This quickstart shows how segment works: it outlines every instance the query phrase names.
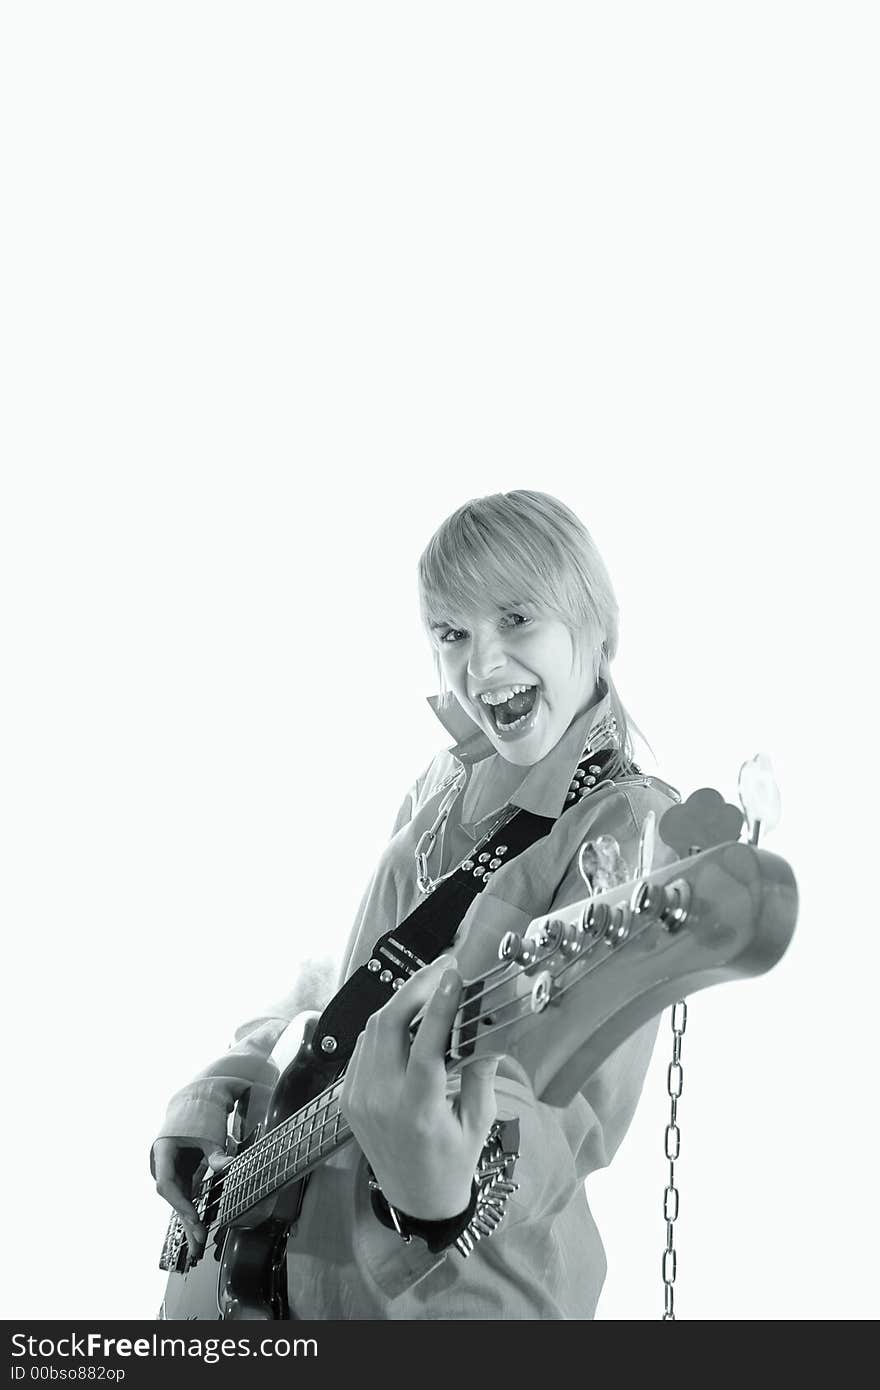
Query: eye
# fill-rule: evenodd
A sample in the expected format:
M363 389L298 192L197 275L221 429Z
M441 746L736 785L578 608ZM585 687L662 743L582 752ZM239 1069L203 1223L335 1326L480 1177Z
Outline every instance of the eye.
M532 620L527 617L515 611L504 616L511 620L513 626L517 627L526 625Z
M463 630L457 629L450 629L440 634L439 641L446 644L451 644L462 639L466 634Z

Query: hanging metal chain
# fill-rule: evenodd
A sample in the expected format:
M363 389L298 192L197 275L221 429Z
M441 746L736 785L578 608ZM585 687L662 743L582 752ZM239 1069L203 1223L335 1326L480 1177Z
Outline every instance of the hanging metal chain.
M667 1088L670 1099L670 1121L665 1130L665 1151L669 1164L668 1184L664 1191L663 1211L666 1224L666 1244L662 1261L662 1275L664 1287L664 1307L663 1320L675 1320L674 1305L674 1285L676 1274L676 1252L674 1246L674 1223L678 1215L679 1205L679 1194L675 1184L675 1162L680 1152L680 1131L677 1121L677 1103L683 1089L683 1071L681 1061L681 1040L686 1028L687 1016L687 1003L682 999L673 1006L671 1020L673 1036L673 1048L672 1059L667 1072Z

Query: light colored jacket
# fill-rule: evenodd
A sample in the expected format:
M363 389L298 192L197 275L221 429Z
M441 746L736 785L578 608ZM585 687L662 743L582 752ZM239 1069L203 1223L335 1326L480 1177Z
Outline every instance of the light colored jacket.
M514 1176L520 1185L495 1236L480 1242L466 1261L454 1248L433 1256L417 1237L408 1246L376 1220L370 1205L365 1159L355 1144L339 1149L311 1176L298 1225L288 1243L288 1283L292 1308L300 1318L343 1319L592 1319L605 1276L605 1253L585 1196L584 1178L610 1162L633 1116L653 1048L658 1018L624 1041L564 1108L541 1104L502 1060L495 1085L500 1115L520 1118L520 1155ZM609 710L607 691L597 705L576 718L551 752L529 770L508 803L556 820L550 833L498 870L470 905L454 941L459 970L468 979L494 964L500 939L509 929L523 933L533 918L584 898L586 891L576 864L582 840L614 835L629 866L634 866L641 825L651 809L660 817L678 794L659 778L634 778L603 788L567 807L565 797L590 731ZM485 735L456 704L447 709L434 697L428 702L457 743L437 755L403 800L389 843L368 886L354 924L339 984L370 957L374 941L417 906L414 851L419 837L433 821L451 778L464 767L468 781L484 775L498 755ZM289 1020L304 1008L322 1008L330 994L318 969L306 970L287 999L239 1029L233 1047L173 1097L160 1134L205 1139L222 1148L229 1109L251 1084L269 1080L266 1058ZM442 871L462 860L490 824L462 822L462 795L446 823ZM657 863L671 857L661 843Z

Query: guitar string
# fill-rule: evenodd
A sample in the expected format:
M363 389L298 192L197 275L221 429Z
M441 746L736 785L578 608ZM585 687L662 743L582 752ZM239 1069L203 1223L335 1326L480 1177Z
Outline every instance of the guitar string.
M336 1092L341 1088L341 1079L338 1080L308 1104L316 1104L314 1112L297 1123L294 1115L281 1124L290 1126L283 1134L281 1125L271 1133L277 1136L272 1140L267 1135L259 1145L283 1144L284 1139L290 1140L283 1152L280 1146L276 1154L269 1153L248 1171L247 1160L258 1155L259 1150L245 1153L242 1157L245 1165L239 1173L231 1173L232 1166L207 1180L200 1197L206 1198L201 1214L215 1201L221 1200L226 1176L231 1176L242 1189L222 1223L219 1218L209 1227L209 1231L234 1219L237 1215L264 1200L280 1187L293 1179L293 1173L288 1173L279 1181L279 1164L304 1143L307 1151L294 1159L294 1171L304 1158L306 1168L323 1157L322 1150L328 1142L324 1132L331 1123L338 1121L330 1142L331 1149L352 1132L337 1110L316 1125L315 1121L323 1111L328 1111L337 1098ZM607 961L610 956L597 961L558 991L557 998ZM522 1017L531 1006L531 998L517 997L494 1011L520 1006ZM460 1036L473 1029L485 1015L469 1020L458 1029ZM574 958L563 967L560 976L584 961ZM490 1028L483 1033L483 1038L509 1024L505 1023ZM643 933L639 930L629 938L633 940ZM452 1060L453 1053L448 1051L444 1060ZM523 967L517 974L526 973ZM272 1176L266 1181L266 1176L271 1172ZM643 932L651 923L646 923Z
M274 1179L278 1179L277 1167L283 1157L287 1157L292 1150L303 1144L308 1145L306 1153L294 1159L294 1169L305 1157L307 1169L314 1160L320 1161L324 1155L320 1152L328 1141L323 1132L334 1121L341 1118L341 1113L337 1109L333 1115L326 1118L317 1126L311 1125L307 1134L303 1133L290 1144L284 1154L280 1152L259 1164L250 1172L241 1171L238 1175L231 1174L232 1165L209 1181L220 1179L215 1190L210 1192L206 1206L219 1197L222 1201L222 1189L227 1173L235 1177L243 1189L237 1200L245 1202L241 1208L227 1213L223 1223L218 1218L208 1229L209 1233L222 1224L226 1224L237 1215L264 1200L280 1187L293 1180L294 1175L289 1173L274 1187L271 1179L265 1193L256 1195L265 1182L258 1183L254 1191L245 1195L244 1190L258 1177L262 1177L274 1168ZM327 1110L337 1098L333 1093L342 1083L340 1078L313 1100L321 1100L313 1115L303 1120L284 1136L290 1138L295 1134L297 1129L304 1130L307 1122L316 1119L322 1110ZM555 997L559 999L571 988L610 960L611 955L596 961L586 970L579 972L577 976L559 989ZM347 1139L351 1134L350 1126L342 1118L330 1140L330 1150L342 1139ZM531 1007L531 997L519 996L501 1007L521 1007L520 1017L526 1016ZM649 919L643 927L628 936L621 946L638 939L652 924ZM491 1027L483 1032L482 1039L499 1029L510 1026L508 1022ZM560 976L581 962L574 958L560 971ZM467 1020L467 1028L472 1029L479 1023L480 1019ZM444 1061L453 1060L454 1053L450 1051L445 1054ZM320 1136L313 1150L313 1144L316 1133ZM268 1135L259 1143L268 1143ZM296 1119L293 1115L284 1124ZM464 1033L466 1025L462 1025L460 1032ZM593 944L597 944L601 938L597 937ZM246 1160L249 1150L241 1158ZM526 972L522 969L517 973L521 974Z
M288 1117L261 1139L255 1149L248 1150L239 1157L243 1165L261 1149L284 1139L292 1139L285 1151L272 1156L267 1154L265 1160L255 1171L262 1172L276 1166L280 1160L332 1121L331 1115L318 1126L311 1124L323 1110L329 1110L336 1098L334 1091L340 1083L337 1079L292 1116ZM205 1199L206 1206L221 1198L225 1178L232 1177L243 1185L252 1180L254 1173L246 1173L244 1166L236 1173L232 1173L235 1162L219 1172L206 1177L194 1201ZM525 973L525 967L517 968L513 961L501 961L471 984L485 983L494 976L503 973L506 978L476 992L467 1001L467 1006L483 1001L487 995L507 984L514 983L518 976ZM481 1020L494 1012L490 1010L468 1020L457 1028L461 1036L468 1029L478 1026ZM311 1104L316 1108L310 1116L302 1114ZM304 1130L310 1125L308 1135ZM297 1136L296 1130L303 1131Z
M214 1202L222 1202L224 1189L230 1178L234 1189L238 1185L241 1190L222 1220L218 1217L208 1228L208 1234L264 1199L295 1176L289 1171L273 1188L273 1180L257 1182L252 1192L246 1192L256 1178L263 1178L274 1169L273 1179L279 1180L278 1165L304 1143L307 1152L294 1158L293 1169L305 1158L307 1168L313 1159L320 1159L327 1140L324 1131L338 1119L342 1120L334 1131L330 1147L334 1147L340 1135L345 1138L351 1131L334 1106L342 1085L342 1078L338 1078L307 1104L316 1106L314 1112L299 1119L302 1110L289 1117L258 1142L254 1149L246 1151L235 1161L222 1171L205 1178L194 1202L202 1204L199 1211L200 1219ZM483 980L502 969L511 976L509 983L525 972L525 967L515 968L512 962L504 962L493 968ZM484 1013L459 1026L459 1036L479 1025ZM473 1004L500 986L501 982L475 994L468 1002ZM286 1139L288 1145L273 1155L267 1152L273 1144L283 1145ZM255 1165L251 1161L262 1152L264 1158ZM327 1116L318 1124L313 1123L323 1112ZM265 1193L257 1194L263 1186L268 1186ZM451 1053L447 1053L443 1061L451 1060Z
M207 1180L208 1190L199 1195L206 1197L205 1207L215 1200L222 1199L222 1189L228 1174L242 1190L235 1207L242 1203L241 1212L263 1200L275 1190L294 1177L290 1172L279 1182L278 1165L298 1148L306 1144L306 1152L294 1158L294 1171L304 1158L308 1168L312 1161L323 1157L321 1151L328 1142L323 1131L338 1118L340 1112L336 1109L318 1124L313 1123L323 1112L329 1111L338 1097L335 1093L341 1086L340 1078L308 1103L315 1104L314 1112L298 1121L299 1112L285 1121L274 1130L260 1141L258 1149L247 1152L241 1156L244 1165L238 1173L231 1172L233 1165ZM596 962L557 992L557 998L609 960L610 956ZM494 1013L521 1005L521 1017L531 1006L531 999L519 996L495 1008ZM460 1038L470 1041L466 1036L488 1015L482 1014L466 1021L458 1029ZM346 1136L350 1131L349 1126L339 1123L332 1137L331 1149L341 1135ZM261 1161L247 1169L247 1160L258 1156L264 1144L267 1150ZM584 961L582 956L580 961L575 957L563 967L560 976ZM508 1022L491 1027L483 1032L482 1037L509 1026ZM652 923L647 922L643 928L626 939L636 940ZM272 1154L267 1151L272 1144L279 1144L278 1152ZM240 1211L227 1212L226 1220L233 1219ZM256 1179L264 1179L257 1182L253 1192L246 1192ZM445 1055L445 1062L454 1059L451 1051ZM272 1177L267 1185L264 1177L273 1170ZM289 1142L283 1152L280 1146L286 1138ZM267 1192L256 1195L264 1185ZM525 973L525 966L513 975ZM475 999L490 991L482 991ZM601 938L596 937L593 945ZM289 1127L282 1132L283 1126Z
M559 999L573 987L613 958L609 955L592 963L586 970L580 970L576 976L558 990L554 998ZM493 1010L497 1014L503 1008L520 1008L520 1017L524 1017L531 1009L531 996L520 996ZM630 933L624 942L620 943L620 948L639 939L653 924L649 918L642 927ZM488 1015L484 1014L469 1021L459 1029L461 1035L476 1027ZM308 1135L300 1138L296 1143L309 1142L319 1128L322 1132L330 1122L329 1118L319 1126L310 1130ZM484 1030L481 1035L481 1041L493 1033L509 1026L511 1020L502 1024L497 1024ZM574 958L563 967L560 976L584 961L582 956L580 960ZM257 1172L264 1172L278 1161L273 1158L269 1163L258 1168ZM451 1050L445 1054L444 1062L455 1060L455 1053ZM318 1142L315 1157L320 1156L319 1152L325 1141L323 1135ZM308 1163L313 1155L308 1151L305 1156ZM597 944L602 938L596 937L593 944ZM522 969L517 973L521 974L526 972ZM334 1132L334 1143L337 1136Z
M335 1119L336 1111L327 1114L320 1124L314 1123L322 1113L330 1111L337 1099L336 1091L342 1084L338 1078L292 1116L288 1117L261 1139L255 1147L240 1156L242 1166L236 1173L237 1162L206 1179L196 1200L205 1199L205 1207L215 1200L222 1200L222 1189L228 1177L245 1189L256 1178L278 1168L279 1163L304 1143L308 1146L305 1154L294 1158L294 1169L304 1156L307 1162L314 1156L318 1156L325 1141L323 1132ZM503 972L507 978L475 992L468 1001L468 1006L480 1002L504 984L511 984L527 970L524 966L517 967L514 962L503 961L473 983L485 983L490 977ZM482 1020L500 1011L497 1005L494 1010L487 1011L464 1021L456 1030L465 1043L471 1041L467 1034L478 1027ZM247 1163L262 1152L263 1160L248 1169ZM287 1140L286 1147L273 1154L268 1151L274 1145L282 1145ZM312 1142L316 1134L320 1135L316 1150L312 1154ZM316 1106L311 1115L302 1113L311 1105ZM518 1000L514 999L503 1007L515 1006ZM249 1194L246 1205L255 1204ZM447 1053L444 1060L451 1060L451 1053ZM292 1180L288 1174L283 1181Z

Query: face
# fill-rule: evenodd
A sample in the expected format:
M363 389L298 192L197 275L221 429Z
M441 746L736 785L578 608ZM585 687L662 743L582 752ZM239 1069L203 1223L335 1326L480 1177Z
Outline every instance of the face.
M595 694L594 665L589 653L577 652L569 630L560 619L526 606L516 610L465 616L433 625L445 680L468 715L485 732L500 755L513 764L528 767L538 762L554 747L575 716L592 703Z

